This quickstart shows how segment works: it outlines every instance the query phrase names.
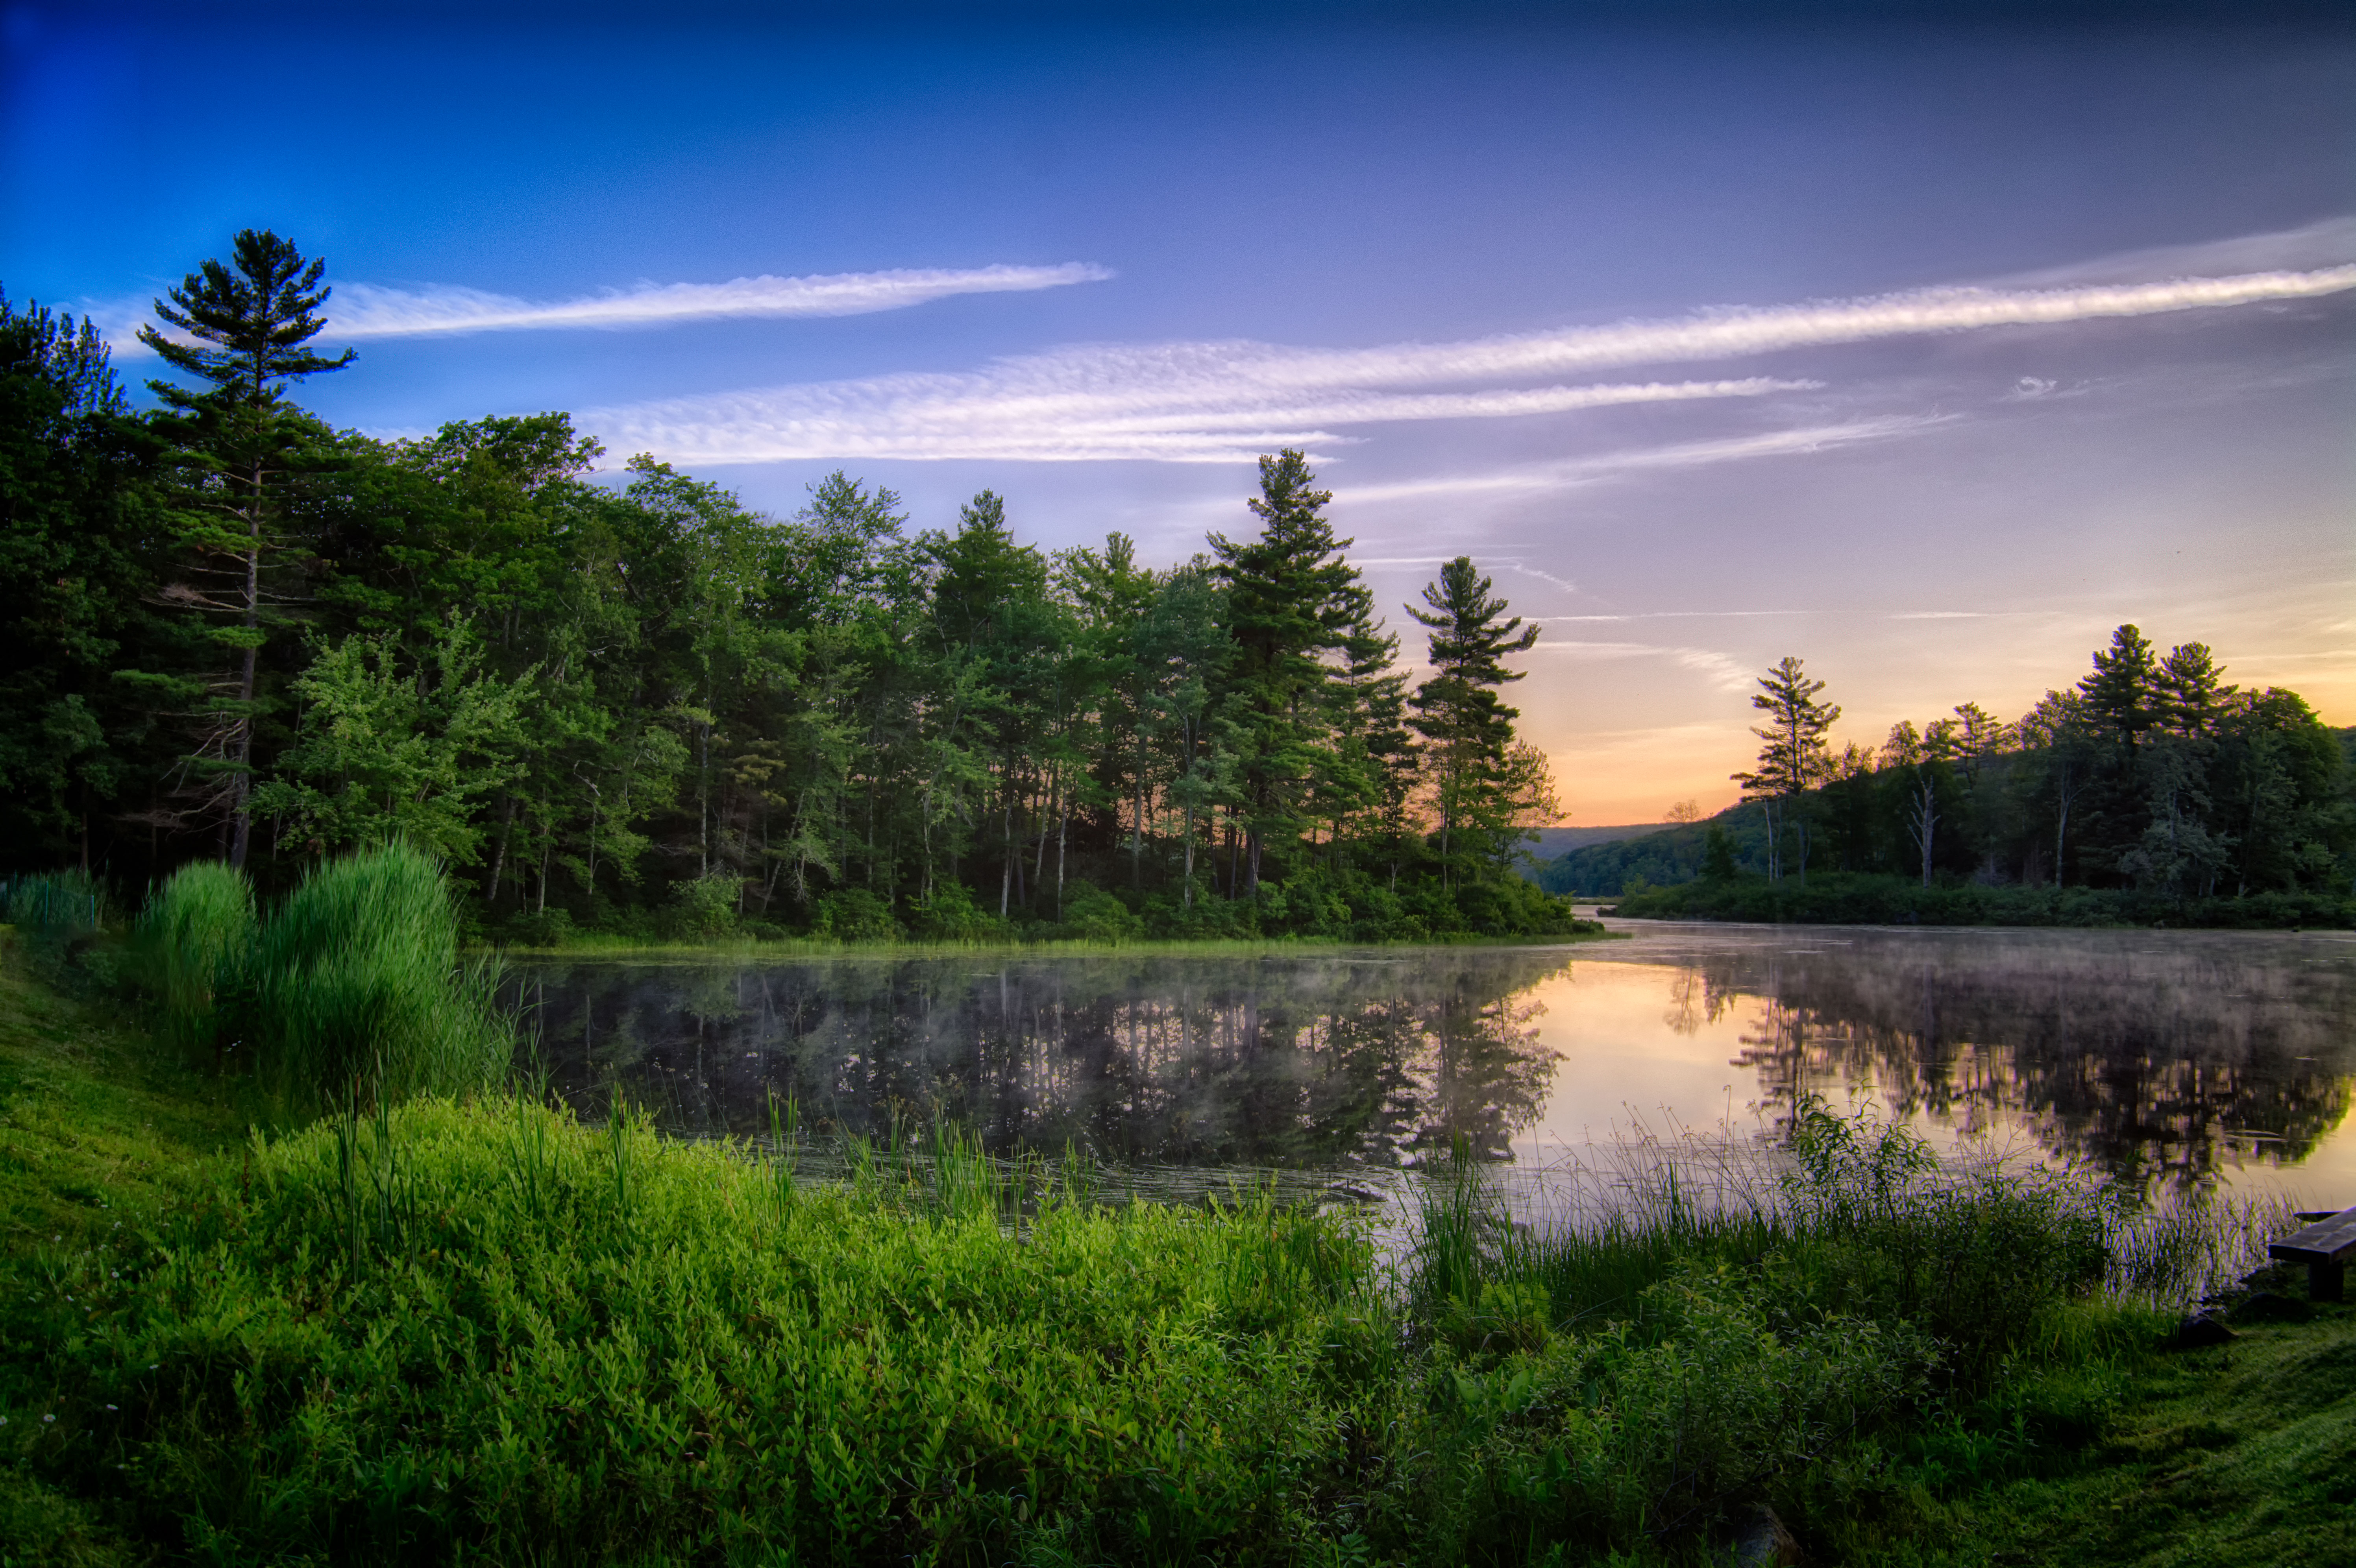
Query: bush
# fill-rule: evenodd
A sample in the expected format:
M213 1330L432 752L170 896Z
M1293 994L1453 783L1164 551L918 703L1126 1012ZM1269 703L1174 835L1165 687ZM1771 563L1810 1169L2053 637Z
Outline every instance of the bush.
M937 881L929 897L916 900L912 907L912 923L916 934L928 939L945 941L980 941L1004 933L1005 923L976 907L969 890L952 879Z
M34 968L54 985L73 981L78 987L109 983L112 969L95 976L79 971L79 963L103 927L107 912L104 889L78 869L51 873L36 873L0 880L0 916L12 924L26 945Z
M1061 933L1068 938L1113 944L1138 940L1144 935L1147 923L1112 893L1085 882L1066 897L1060 926Z
M903 933L886 901L866 889L848 888L830 892L817 901L813 910L811 934L838 941L893 940Z
M502 923L501 932L504 940L513 944L530 947L554 948L562 946L574 929L573 917L567 910L561 907L534 912L518 911Z
M723 873L709 873L674 887L668 921L675 933L689 940L713 940L726 935L736 927L744 880Z

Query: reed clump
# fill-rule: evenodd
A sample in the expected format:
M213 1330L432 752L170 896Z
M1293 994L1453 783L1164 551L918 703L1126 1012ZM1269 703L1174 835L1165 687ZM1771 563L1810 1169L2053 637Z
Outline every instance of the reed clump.
M515 1051L515 1027L497 1001L498 958L461 955L455 912L438 860L407 844L397 842L323 862L260 921L243 873L218 862L187 866L154 893L139 923L137 946L163 1040L183 1051L210 1052L216 1065L249 1072L285 1111L305 1115L349 1102L477 1093L503 1082Z
M195 1061L209 1061L218 1067L230 1041L230 1034L253 953L256 927L253 891L244 873L221 862L195 862L182 868L152 894L137 925L136 944L142 976L154 1000L156 1030L162 1040Z

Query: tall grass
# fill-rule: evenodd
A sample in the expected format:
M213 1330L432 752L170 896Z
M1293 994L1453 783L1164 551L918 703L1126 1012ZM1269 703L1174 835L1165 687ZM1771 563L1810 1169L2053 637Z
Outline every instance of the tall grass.
M50 873L32 873L0 880L0 918L26 932L73 933L95 930L103 923L104 891L79 869Z
M404 843L397 842L324 863L308 874L261 927L253 955L252 1017L262 1077L270 1089L291 1104L326 1106L356 1093L401 1101L421 1094L471 1093L498 1082L512 1062L515 1032L495 1001L498 972L495 956L461 961L455 911L438 860Z
M166 1043L190 1056L209 1058L218 1066L235 1020L238 990L246 979L257 930L252 885L242 871L220 862L195 862L179 869L152 895L138 924L137 944L144 975L155 1001L157 1031Z
M62 984L72 978L73 954L103 928L107 913L105 890L79 869L49 873L34 873L0 880L0 917L14 926L24 942L34 968L53 983Z
M664 1140L626 1113L594 1129L517 1096L345 1113L225 1164L210 1202L186 1206L117 1281L66 1287L104 1314L47 1356L0 1368L0 1453L56 1481L108 1491L164 1557L218 1561L775 1563L1296 1561L1330 1533L1316 1499L1355 1479L1346 1432L1385 1430L1395 1387L1361 1375L1366 1249L1340 1221L1253 1201L1222 1211L1077 1207L1044 1192L1020 1227L1005 1222L1009 1172L951 1138L926 1177L877 1157L855 1183L808 1183L781 1203L772 1174L743 1150Z
M515 1055L515 1023L495 998L499 976L497 956L462 957L456 914L437 860L399 842L325 862L257 923L251 887L241 872L219 863L190 864L153 893L139 923L136 944L163 1040L182 1051L211 1051L215 1065L250 1072L286 1112L302 1116L348 1104L478 1092L504 1081Z

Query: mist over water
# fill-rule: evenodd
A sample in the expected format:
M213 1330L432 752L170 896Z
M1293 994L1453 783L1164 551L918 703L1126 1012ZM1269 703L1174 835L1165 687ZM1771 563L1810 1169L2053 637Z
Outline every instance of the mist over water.
M2222 1182L2289 1189L2324 1205L2356 1201L2356 1152L2343 1125L2356 1073L2356 942L2343 935L1636 926L1633 940L1566 947L1387 949L1257 956L978 955L698 962L531 962L515 971L556 1087L586 1114L599 1115L618 1090L683 1136L766 1135L771 1095L792 1100L813 1132L887 1136L892 1123L960 1122L997 1151L1080 1149L1117 1166L1374 1177L1442 1156L1460 1136L1483 1158L1530 1171L1580 1164L1635 1129L1773 1140L1796 1097L1810 1093L1911 1118L1933 1140L2088 1167L2150 1189Z

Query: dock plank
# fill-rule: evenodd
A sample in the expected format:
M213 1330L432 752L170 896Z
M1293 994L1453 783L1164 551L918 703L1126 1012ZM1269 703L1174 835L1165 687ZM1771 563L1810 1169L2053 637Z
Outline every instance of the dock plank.
M2335 1301L2343 1298L2345 1264L2356 1253L2356 1208L2351 1208L2317 1220L2268 1246L2268 1256L2282 1261L2305 1263L2308 1265L2310 1300Z

